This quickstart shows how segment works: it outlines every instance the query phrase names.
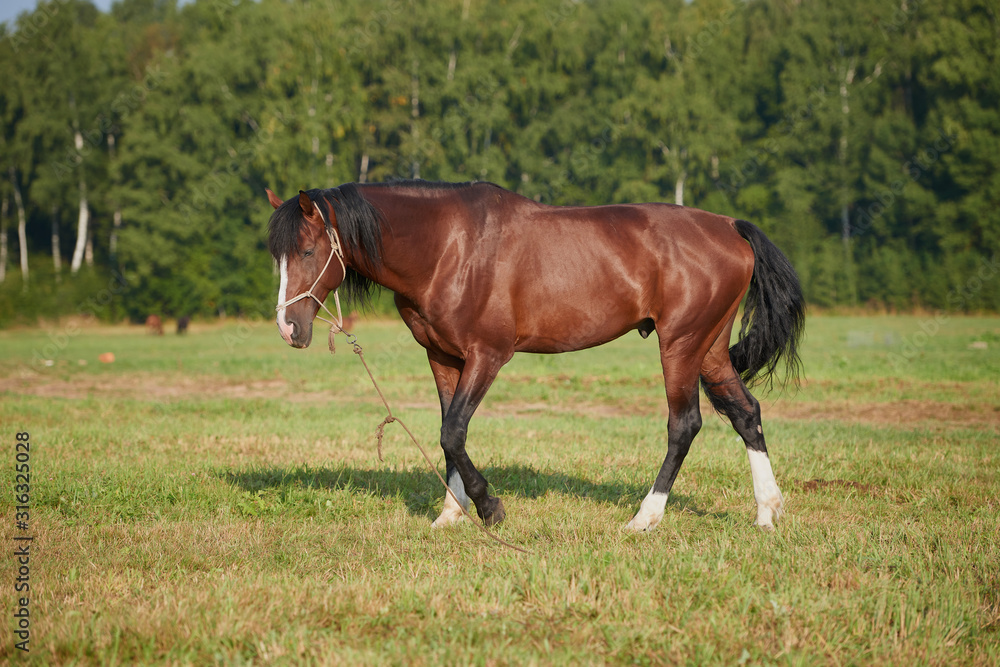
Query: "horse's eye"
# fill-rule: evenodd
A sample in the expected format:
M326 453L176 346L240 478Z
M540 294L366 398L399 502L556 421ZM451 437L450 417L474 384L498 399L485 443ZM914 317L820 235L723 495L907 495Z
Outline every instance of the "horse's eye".
M303 253L303 257L309 257L313 255L314 254L314 250L308 250Z

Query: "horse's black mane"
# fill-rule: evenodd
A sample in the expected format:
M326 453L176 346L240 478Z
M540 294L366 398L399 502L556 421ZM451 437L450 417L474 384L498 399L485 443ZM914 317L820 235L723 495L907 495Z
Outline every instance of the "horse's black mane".
M306 194L322 208L327 227L331 226L328 212L331 208L335 214L341 241L351 256L367 263L367 267L375 272L382 264L383 215L362 195L357 184L349 183L335 188L307 190ZM296 196L279 206L272 214L268 227L268 248L275 260L299 252L298 238L304 218ZM401 179L380 183L367 183L364 187L411 188L422 190L458 190L481 186L501 187L493 183L478 181L456 183ZM346 298L362 308L369 305L379 285L349 267L343 286Z
M380 212L361 195L356 184L350 183L336 188L307 190L306 194L322 209L328 230L332 227L329 214L331 208L336 216L340 240L347 252L358 261L365 262L372 271L377 270L382 264L382 217ZM299 251L298 238L304 218L296 196L282 203L273 213L268 224L268 248L275 260ZM342 285L347 300L362 308L369 306L379 286L371 280L349 267Z

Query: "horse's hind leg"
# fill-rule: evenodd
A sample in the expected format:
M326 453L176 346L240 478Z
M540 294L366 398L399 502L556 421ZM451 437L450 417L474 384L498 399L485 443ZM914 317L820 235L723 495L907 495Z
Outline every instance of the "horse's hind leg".
M728 350L729 334L728 330L717 340L706 357L701 370L702 381L709 399L717 410L725 414L745 443L751 470L755 500L757 505L757 525L764 529L773 529L773 521L779 518L782 512L783 498L774 477L763 435L759 402L753 397L731 364Z
M669 493L692 442L702 425L698 396L698 365L701 357L693 350L671 349L672 343L664 340L661 334L660 347L669 410L667 454L652 487L643 501L638 512L626 528L638 532L652 530L662 519Z

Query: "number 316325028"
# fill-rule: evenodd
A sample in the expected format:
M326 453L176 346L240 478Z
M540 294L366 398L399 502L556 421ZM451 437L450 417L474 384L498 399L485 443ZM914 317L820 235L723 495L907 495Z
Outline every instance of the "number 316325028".
M15 500L18 505L16 509L17 513L16 520L20 521L28 519L28 507L30 499L30 435L26 432L20 432L16 434L15 453Z

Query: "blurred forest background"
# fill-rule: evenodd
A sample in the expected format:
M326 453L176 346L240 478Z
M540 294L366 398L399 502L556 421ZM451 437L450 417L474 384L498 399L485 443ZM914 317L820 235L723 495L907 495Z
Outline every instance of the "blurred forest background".
M305 188L398 178L492 181L539 201L555 204L673 201L755 221L791 256L812 306L966 310L999 310L1000 188L1000 25L996 0L692 0L369 0L244 0L122 0L105 14L84 0L47 1L0 29L0 242L0 326L80 312L109 320L159 315L271 315L277 281L263 240L269 213L265 186L286 198Z

